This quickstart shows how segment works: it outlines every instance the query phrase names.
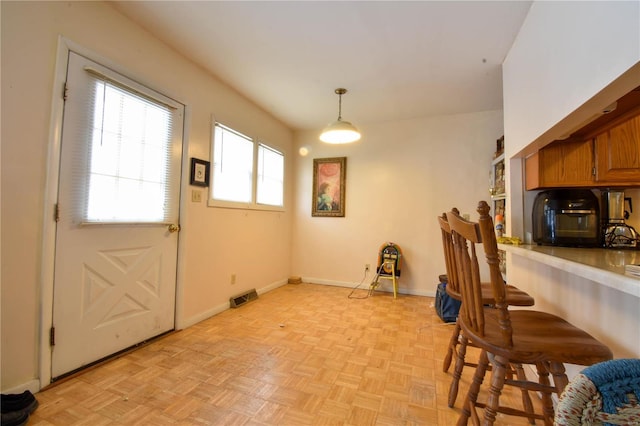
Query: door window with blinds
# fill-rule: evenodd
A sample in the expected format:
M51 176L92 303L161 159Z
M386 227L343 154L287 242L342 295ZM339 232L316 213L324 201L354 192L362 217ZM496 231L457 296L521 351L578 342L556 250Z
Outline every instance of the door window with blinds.
M76 154L78 161L76 197L76 208L81 223L91 224L104 223L165 223L173 221L177 215L172 198L180 195L175 186L180 181L173 176L180 167L172 167L174 139L178 136L173 129L175 121L180 118L180 104L105 68L97 66L84 68L88 82L85 95L86 103L84 122L79 127L88 133L82 137L88 143L82 146Z
M219 123L214 123L212 156L213 172L211 198L211 205L224 207L274 210L281 210L284 206L284 155L279 151L271 147Z

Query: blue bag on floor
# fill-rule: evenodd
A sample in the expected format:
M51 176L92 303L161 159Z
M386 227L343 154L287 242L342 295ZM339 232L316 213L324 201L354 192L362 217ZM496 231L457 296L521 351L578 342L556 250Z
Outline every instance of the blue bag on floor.
M436 312L440 319L446 323L455 322L457 318L461 304L461 302L450 297L446 292L446 282L440 282L437 286L435 305Z

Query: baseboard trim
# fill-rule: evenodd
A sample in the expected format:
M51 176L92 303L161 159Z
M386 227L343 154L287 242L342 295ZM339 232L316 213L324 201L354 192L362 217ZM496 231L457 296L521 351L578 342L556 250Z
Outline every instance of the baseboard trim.
M288 284L288 279L283 279L258 289L257 290L258 294L261 295L282 286L286 284Z
M230 304L227 300L227 302L217 305L199 314L184 319L180 321L176 321L176 330L182 330L223 312L226 310L230 309ZM272 290L287 284L288 280L287 279L283 279L260 288L256 290L259 296Z
M35 394L41 389L41 385L40 381L36 379L32 379L22 384L6 389L2 389L1 394L20 394L27 390L28 390Z
M313 277L304 277L303 275L302 280L305 283L334 286L340 287L355 288L359 284L352 282L336 281ZM398 293L402 294L429 297L435 297L435 289L432 291L426 291L417 289L413 289L399 286ZM382 292L393 293L393 290L391 282L387 280L380 280L379 285L376 290ZM359 289L369 290L370 281L361 283Z

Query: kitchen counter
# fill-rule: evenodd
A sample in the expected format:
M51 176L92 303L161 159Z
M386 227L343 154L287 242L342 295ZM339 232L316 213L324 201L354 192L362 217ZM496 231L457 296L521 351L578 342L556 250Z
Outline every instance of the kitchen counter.
M640 250L621 250L598 248L577 248L529 245L517 245L499 244L499 248L513 255L527 258L565 271L570 273L599 283L603 285L640 298L640 279L625 274L624 265L629 264L640 264Z
M535 298L535 309L557 315L586 331L611 348L616 358L640 358L640 279L624 274L624 264L640 263L640 250L619 250L596 248L575 248L527 245L514 246L501 244L500 248L507 252L507 269L508 281ZM572 366L572 375L578 372L580 367Z

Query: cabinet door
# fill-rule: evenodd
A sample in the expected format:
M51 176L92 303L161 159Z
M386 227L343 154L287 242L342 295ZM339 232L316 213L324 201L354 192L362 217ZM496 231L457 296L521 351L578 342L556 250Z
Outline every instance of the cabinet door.
M526 159L526 190L535 189L561 187L589 187L593 185L594 179L593 173L594 161L593 145L591 140L583 141L570 140L555 142L542 148L538 153Z
M600 134L595 137L597 172L596 180L599 182L609 182L621 184L640 185L640 116L636 116Z

